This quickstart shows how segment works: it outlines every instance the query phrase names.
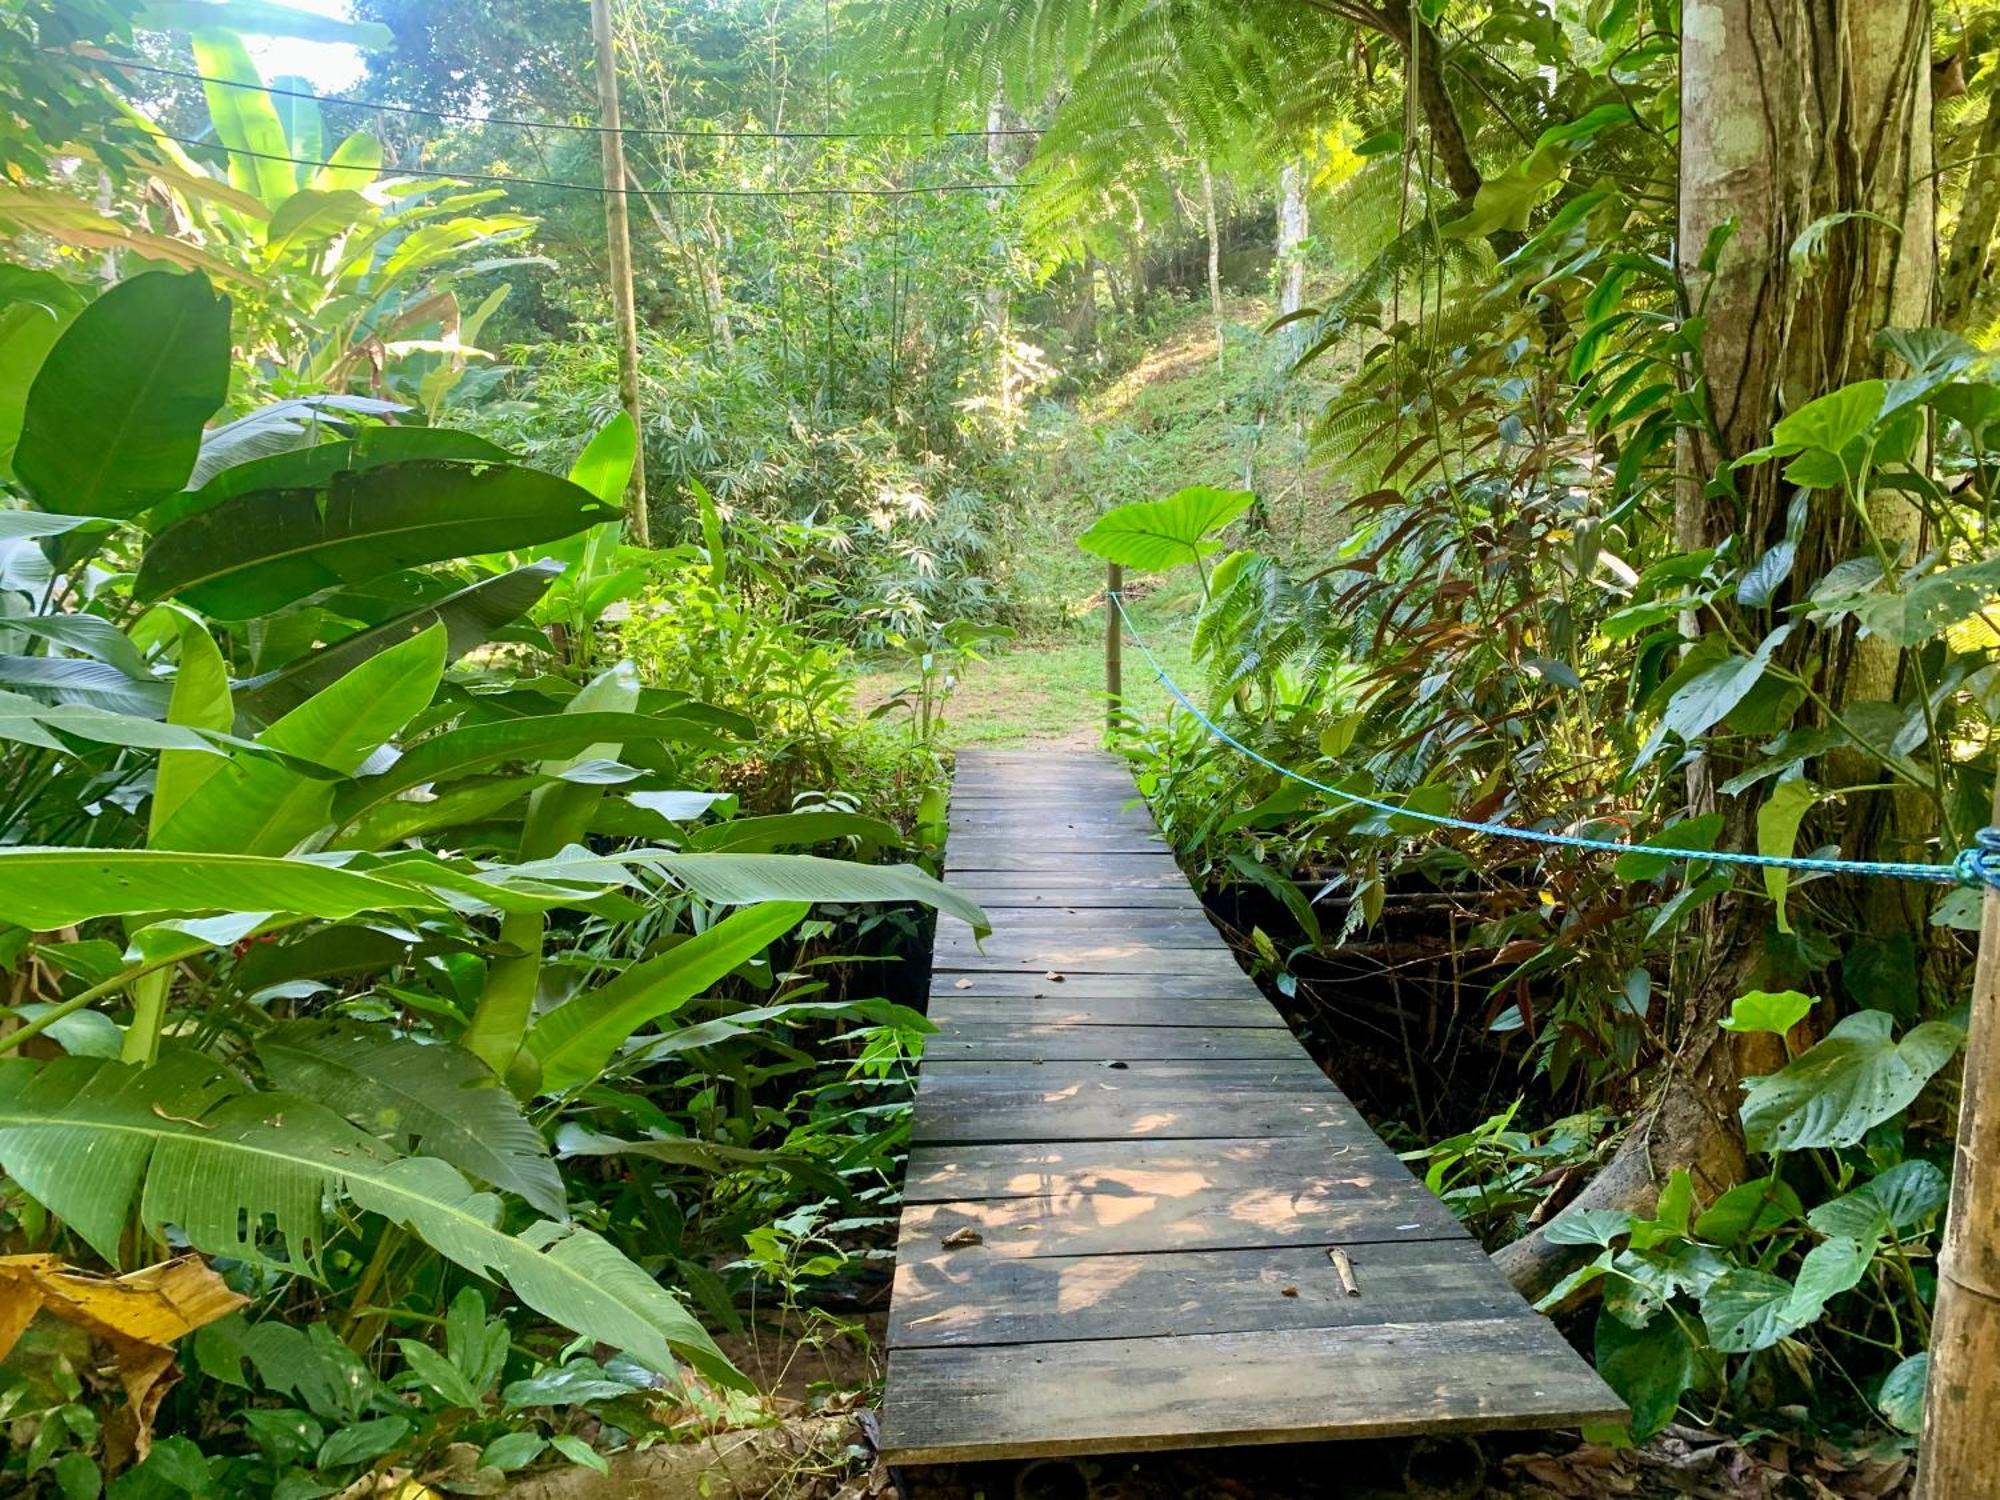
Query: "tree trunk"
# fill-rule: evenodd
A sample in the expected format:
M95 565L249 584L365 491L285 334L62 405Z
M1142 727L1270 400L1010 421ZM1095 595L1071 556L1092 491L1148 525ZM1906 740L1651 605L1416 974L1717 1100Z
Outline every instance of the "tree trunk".
M1281 169L1276 245L1280 317L1296 314L1303 304L1305 270L1303 245L1309 231L1308 211L1304 188L1305 173L1302 163L1293 160ZM1280 352L1286 363L1296 360L1302 346L1299 325L1287 324L1280 332Z
M2000 103L1989 99L1988 113L1977 142L1948 257L1940 279L1940 323L1948 328L1965 326L1985 276L1996 228L2000 226Z
M1218 362L1222 361L1224 353L1224 304L1221 280L1221 249L1212 170L1205 161L1201 169L1203 207L1207 244L1207 276Z
M1789 495L1770 463L1742 472L1735 494L1718 499L1706 487L1727 461L1766 442L1776 419L1830 389L1883 371L1876 331L1928 322L1935 270L1927 5L1916 0L1683 0L1679 252L1691 299L1706 320L1703 368L1714 431L1685 439L1676 511L1677 544L1689 550L1736 535L1743 558L1754 559L1782 534ZM1688 1166L1707 1197L1739 1180L1746 1166L1737 1120L1741 1078L1778 1062L1751 1055L1715 1024L1756 965L1770 908L1760 899L1724 897L1706 921L1679 1053L1665 1083L1612 1163L1572 1206L1649 1209L1668 1170ZM1892 697L1902 663L1878 644L1796 631L1789 665L1812 676L1831 701ZM1863 551L1862 530L1845 500L1817 495L1788 587L1766 615L1737 621L1738 634L1755 640L1834 563ZM1525 1290L1544 1290L1572 1261L1543 1231L1498 1252L1503 1269ZM1865 858L1916 836L1904 813L1883 797L1862 817L1849 817L1845 855ZM1918 514L1897 494L1870 496L1871 520L1892 546L1915 537ZM1854 914L1875 935L1912 929L1919 916L1900 892L1888 907ZM1699 765L1691 775L1691 799L1699 808L1734 767ZM1750 839L1750 807L1733 798L1724 838L1739 848ZM1737 225L1710 273L1700 267L1709 238L1732 218ZM1791 251L1810 225L1824 232L1822 251L1809 263Z

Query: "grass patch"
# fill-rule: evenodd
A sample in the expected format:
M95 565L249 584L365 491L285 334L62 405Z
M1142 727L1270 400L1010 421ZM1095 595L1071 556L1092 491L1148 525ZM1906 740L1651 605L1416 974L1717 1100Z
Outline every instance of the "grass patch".
M1005 748L1039 744L1091 745L1100 742L1105 726L1104 649L1100 613L1070 630L1046 639L1019 641L995 650L984 659L966 664L946 706L939 744L946 749L973 746ZM1172 578L1129 605L1135 622L1169 674L1189 689L1199 680L1187 654L1200 587L1191 575ZM1128 638L1123 672L1126 701L1133 711L1147 718L1163 717L1172 700ZM881 662L856 680L856 700L865 710L886 701L915 678L915 672L900 662Z

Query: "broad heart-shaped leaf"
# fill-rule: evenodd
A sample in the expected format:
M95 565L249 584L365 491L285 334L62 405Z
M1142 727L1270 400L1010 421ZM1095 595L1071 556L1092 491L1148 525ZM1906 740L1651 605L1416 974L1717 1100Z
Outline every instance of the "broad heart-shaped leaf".
M268 613L323 589L362 583L400 569L477 553L528 547L609 519L618 514L565 479L521 467L416 460L358 473L337 472L323 488L252 492L234 497L176 523L158 535L144 554L133 589L142 601L173 596L217 618L237 620Z
M1778 1177L1771 1177L1740 1184L1722 1194L1694 1222L1695 1233L1701 1238L1725 1248L1732 1248L1747 1239L1758 1238L1795 1224L1803 1209L1795 1191Z
M1946 1206L1949 1185L1943 1172L1931 1162L1919 1159L1897 1163L1854 1191L1815 1207L1808 1215L1809 1224L1822 1235L1847 1237L1865 1244L1891 1236L1910 1228Z
M1792 1317L1794 1287L1783 1279L1758 1270L1738 1266L1716 1281L1701 1301L1702 1315L1714 1348L1725 1353L1745 1353L1767 1348L1797 1329L1805 1320Z
M1876 1398L1878 1408L1890 1423L1903 1433L1915 1435L1921 1431L1923 1407L1928 1378L1929 1352L1922 1352L1906 1358L1885 1378Z
M194 465L205 423L227 397L230 307L200 275L151 271L114 286L81 312L49 350L30 390L13 467L41 509L72 515L129 518L181 488Z
M1865 1275L1875 1253L1874 1245L1837 1235L1816 1245L1806 1256L1799 1270L1795 1288L1786 1309L1786 1318L1798 1327L1819 1319L1827 1301L1857 1285Z
M431 702L442 676L445 631L437 625L368 659L263 731L259 744L350 776ZM284 855L327 824L334 794L332 785L265 757L237 754L202 782L160 826L152 843L158 848Z
M1127 503L1106 512L1079 538L1078 546L1113 563L1145 570L1159 570L1192 562L1217 550L1221 544L1214 535L1249 508L1255 498L1251 492L1222 490L1206 486L1192 486L1159 501Z
M1913 1029L1899 1042L1893 1038L1893 1019L1883 1011L1862 1011L1841 1020L1826 1038L1775 1074L1748 1080L1741 1110L1748 1145L1759 1152L1854 1145L1868 1130L1900 1113L1956 1052L1964 1037L1958 1028L1944 1022L1928 1022Z
M378 1027L298 1021L280 1024L259 1036L254 1047L276 1087L326 1106L378 1137L413 1138L415 1151L442 1159L474 1179L514 1192L547 1216L567 1217L564 1187L539 1131L523 1116L516 1100L478 1059L462 1049L395 1036Z
M1677 1318L1656 1315L1642 1328L1633 1328L1614 1317L1600 1313L1595 1335L1595 1364L1601 1376L1632 1409L1631 1436L1640 1442L1664 1428L1673 1418L1680 1398L1695 1377L1694 1348Z
M275 912L336 921L366 911L443 911L449 903L431 890L309 859L151 850L21 847L0 848L0 909L8 920L35 931L48 931L100 917L160 912Z
M1740 1033L1767 1033L1784 1036L1807 1015L1816 1002L1815 998L1796 991L1787 990L1779 992L1749 991L1734 1001L1729 1015L1719 1023L1723 1029Z
M547 1013L528 1035L527 1046L542 1063L542 1089L557 1093L593 1079L608 1064L618 1047L640 1027L673 1011L797 926L809 910L808 902L767 902L735 911L711 927L659 955L630 966L607 986L580 994Z
M991 933L991 924L980 907L914 865L868 865L810 855L696 853L645 855L646 861L659 866L697 895L720 904L743 905L767 901L855 903L908 902L924 904L967 923L982 937Z
M440 623L446 632L445 658L446 666L490 639L494 632L529 612L561 572L560 565L541 561L483 581L427 606L327 645L282 669L248 681L239 687L235 703L248 727L261 726L294 709L369 658Z
M498 1276L529 1306L583 1336L613 1345L653 1368L671 1374L676 1352L718 1380L741 1387L744 1381L682 1305L596 1234L543 1220L516 1237L501 1228L499 1198L473 1190L450 1164L427 1157L394 1157L335 1113L307 1099L276 1093L231 1094L216 1064L193 1054L171 1053L147 1069L88 1058L62 1058L43 1066L16 1060L0 1062L0 1168L111 1260L136 1199L141 1223L156 1233L170 1223L198 1250L286 1270L315 1272L326 1198L343 1190L356 1207L402 1225L449 1260L478 1274ZM281 1262L269 1255L268 1219L288 1254Z
M1871 379L1850 384L1814 400L1777 422L1772 431L1773 447L1803 446L1838 454L1852 441L1866 433L1881 413L1888 391L1883 380Z

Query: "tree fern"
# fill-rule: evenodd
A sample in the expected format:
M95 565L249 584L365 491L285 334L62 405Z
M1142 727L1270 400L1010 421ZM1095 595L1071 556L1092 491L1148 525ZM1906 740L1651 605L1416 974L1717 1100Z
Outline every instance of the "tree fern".
M135 1206L142 1229L158 1237L170 1226L200 1251L290 1272L318 1275L328 1201L338 1195L407 1229L445 1257L478 1274L503 1279L522 1301L560 1325L614 1346L665 1374L675 1371L677 1354L719 1381L743 1380L682 1305L602 1238L584 1229L538 1220L517 1236L501 1228L501 1199L473 1188L451 1164L434 1158L397 1156L326 1107L296 1094L243 1091L217 1062L188 1053L171 1053L150 1068L72 1056L41 1065L19 1060L0 1061L0 1169L114 1264Z

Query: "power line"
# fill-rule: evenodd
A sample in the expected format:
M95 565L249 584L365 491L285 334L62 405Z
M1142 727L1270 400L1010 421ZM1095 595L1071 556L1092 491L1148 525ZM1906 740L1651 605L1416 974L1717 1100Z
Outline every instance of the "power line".
M221 77L155 64L88 55L72 54L106 69L128 70L327 105L454 122L516 128L554 130L595 136L609 133L600 125L555 120L488 116L352 98ZM901 139L924 140L1002 136L1040 136L1045 127L1014 127L985 130L907 131L875 131L699 129L625 126L621 135L681 139L758 139L787 140Z
M666 199L683 198L749 199L846 196L880 198L900 198L937 193L1015 191L1027 184L1001 181L976 181L891 187L843 185L776 189L719 188L611 188L598 184L517 175L414 167L390 167L381 169L396 175L431 178L474 184L544 188L601 195L618 192L630 197ZM197 149L212 150L247 159L351 172L363 169L352 164L264 152L159 131L155 137Z

